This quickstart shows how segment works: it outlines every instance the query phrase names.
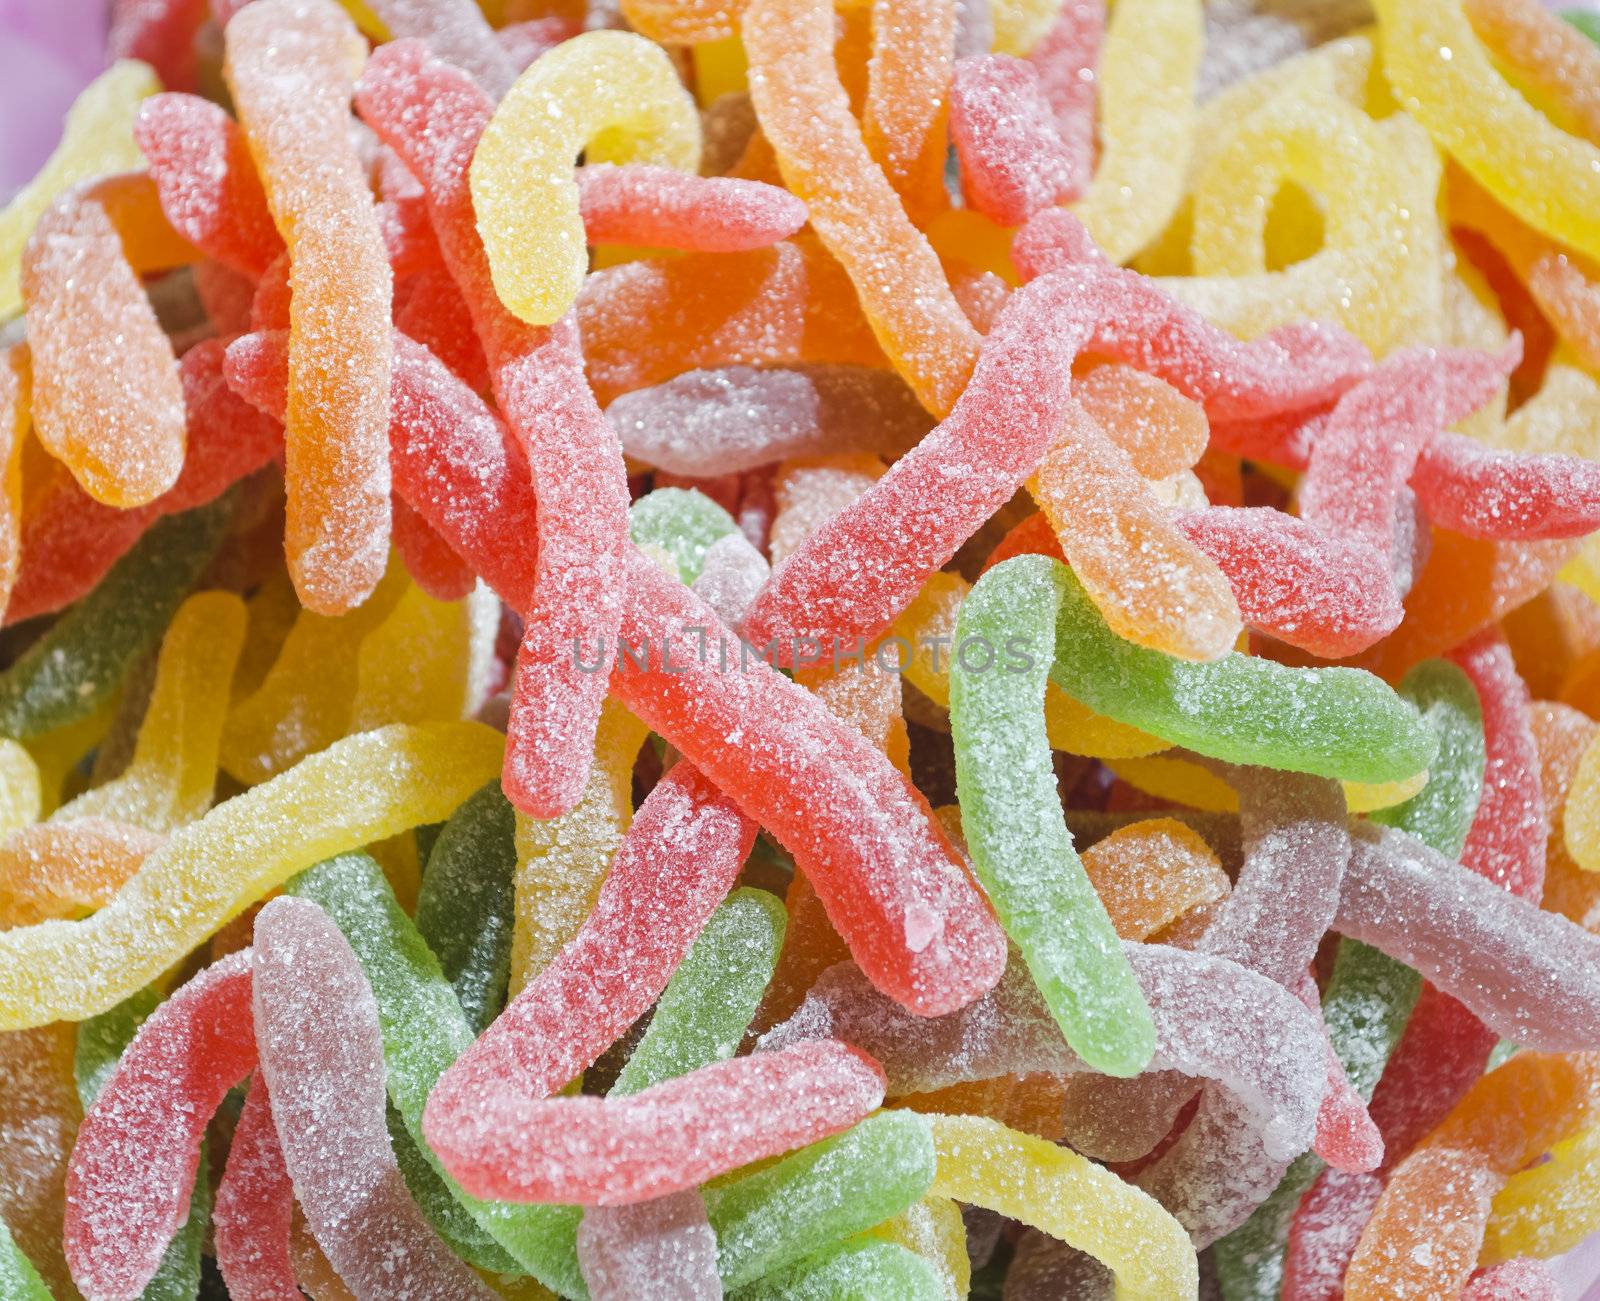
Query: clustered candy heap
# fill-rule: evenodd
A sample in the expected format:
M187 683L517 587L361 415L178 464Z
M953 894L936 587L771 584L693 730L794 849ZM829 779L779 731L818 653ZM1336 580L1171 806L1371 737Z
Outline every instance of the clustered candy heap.
M1573 1281L1548 1264L1600 1230L1600 544L1600 322L1600 22L1524 0L1375 0L1376 11L1202 10L1189 0L800 0L368 0L114 0L110 67L72 108L59 150L0 215L0 605L0 1298L591 1298L595 1301L1152 1298L1538 1301Z

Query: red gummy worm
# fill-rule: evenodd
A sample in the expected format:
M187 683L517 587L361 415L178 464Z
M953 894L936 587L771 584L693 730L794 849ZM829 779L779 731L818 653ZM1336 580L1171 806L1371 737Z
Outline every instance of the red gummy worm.
M165 1249L187 1214L205 1128L228 1091L255 1069L257 1058L251 1009L252 953L247 950L227 956L183 985L145 1021L81 1125L67 1173L65 1247L71 1273L80 1290L99 1301L136 1298L155 1273Z
M784 1049L721 1061L624 1098L582 1097L529 1100L515 1085L447 1117L429 1105L427 1139L451 1174L473 1195L514 1201L615 1205L635 1203L692 1187L720 1173L837 1134L869 1114L884 1098L885 1078L879 1066L858 1050L834 1040L815 1040Z
M1488 448L1465 436L1445 432L1423 454L1410 481L1430 519L1440 526L1471 537L1490 539L1553 539L1585 536L1600 527L1600 463L1572 456L1510 453Z
M1299 333L1298 352L1270 339L1242 345L1164 297L1148 279L1126 271L1080 266L1039 277L1013 294L985 342L972 378L948 417L863 495L819 529L782 565L748 617L751 638L873 637L888 627L926 582L1033 471L1061 429L1061 411L1070 399L1072 361L1085 350L1134 362L1207 406L1224 412L1313 405L1352 383L1365 367L1365 352L1345 335Z
M605 691L605 676L579 672L570 648L583 640L614 642L624 597L628 494L620 444L600 411L584 373L573 316L547 328L530 327L508 314L495 295L485 253L477 234L466 170L477 142L493 111L493 104L469 76L433 57L420 42L399 41L380 47L369 62L356 95L360 113L422 183L445 261L463 291L483 342L498 405L522 445L541 497L535 591L528 605L510 718L504 785L509 799L532 817L554 817L572 808L581 794L592 760L593 740Z
M222 379L223 342L209 339L191 348L178 363L187 416L188 444L183 468L173 488L147 506L121 512L89 498L63 466L52 468L48 484L33 495L23 523L21 572L4 618L9 624L63 608L92 588L156 519L210 502L237 481L259 469L283 450L282 427L231 392Z
M223 1176L218 1186L213 1214L217 1263L231 1297L239 1301L301 1301L290 1248L294 1194L272 1117L266 1083L258 1073L252 1081L234 1133Z
M1062 197L1063 203L1082 196L1092 178L1096 146L1097 85L1095 75L1106 24L1105 0L1066 0L1056 21L1028 56L1038 75L1042 90L1052 109L1058 134L1072 166L1072 182Z
M611 678L611 690L641 720L676 747L792 853L860 966L879 989L917 1013L932 1017L964 1006L996 984L1006 964L1005 936L920 794L873 745L830 713L820 700L772 669L723 628L709 606L637 550L630 559L629 596L622 627L623 650ZM627 654L629 647L645 650L638 659Z
M1035 68L1021 59L1003 55L981 55L957 61L950 91L950 135L961 165L962 187L969 205L1001 226L1019 226L1036 212L1056 204L1081 184L1079 169L1059 133Z
M428 1141L441 1156L467 1118L505 1102L512 1093L525 1102L544 1099L585 1069L655 1001L703 926L731 888L753 844L757 826L688 763L678 763L654 787L641 806L606 875L593 911L555 960L516 997L470 1049L444 1073L429 1099L424 1121Z
M663 167L640 165L590 164L577 170L581 214L589 243L621 243L704 252L737 252L770 246L798 232L807 222L805 203L783 188L761 182L724 177L702 177Z
M526 468L493 411L425 347L397 332L391 383L391 468L399 495L516 611L525 612L532 598L537 549L536 502ZM287 338L282 331L240 337L227 349L227 380L242 397L270 415L283 412L286 395Z
M134 127L134 138L147 159L164 214L180 234L212 258L255 280L285 248L272 219L263 188L240 127L222 108L195 95L164 92L143 102Z

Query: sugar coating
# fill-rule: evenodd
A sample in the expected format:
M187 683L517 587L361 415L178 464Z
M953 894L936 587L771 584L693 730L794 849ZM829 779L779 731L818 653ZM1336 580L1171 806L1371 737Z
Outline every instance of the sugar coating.
M290 1246L294 1206L294 1191L277 1137L265 1082L259 1072L252 1080L235 1129L214 1212L216 1259L230 1294L244 1301L294 1301L298 1288Z
M791 236L807 223L805 205L782 188L760 182L724 177L703 177L665 167L636 163L620 165L596 162L578 170L576 178L585 238L589 244L614 242L711 252L735 252L764 247Z
M1594 504L1600 493L1600 479L1594 462L1566 456L1522 456L1486 448L1464 436L1447 434L1435 441L1420 459L1413 481L1428 515L1441 526L1476 538L1555 538L1584 536L1600 527L1600 513Z
M962 166L962 187L970 205L1001 226L1017 226L1070 192L1076 182L1072 161L1056 131L1053 115L1033 68L1022 60L1001 54L959 60L951 87L953 142Z
M590 1296L596 1301L699 1301L702 1297L715 1301L722 1296L722 1284L717 1272L716 1238L706 1219L704 1201L699 1191L692 1189L624 1207L588 1207L578 1231L578 1250Z
M1096 148L1096 100L1098 92L1097 65L1105 36L1106 8L1099 0L1066 0L1056 20L1026 56L1038 75L1039 87L1051 109L1062 154L1070 169L1062 198L1073 199L1080 197L1092 177Z
M955 0L876 0L871 9L871 50L867 66L867 83L861 106L861 132L864 145L898 195L911 221L922 226L950 207L944 177L948 142L947 123L952 97L951 76L965 15L974 7Z
M780 1298L799 1298L805 1301L822 1301L840 1295L893 1296L911 1301L936 1301L944 1294L937 1275L925 1261L898 1243L862 1240L824 1248L813 1256L738 1290L733 1295L741 1301L776 1301Z
M495 1295L449 1248L424 1219L403 1180L385 1127L383 1046L376 1003L353 951L328 915L308 900L284 898L270 901L257 917L255 929L253 1010L263 1072L285 1164L319 1245L359 1297L491 1298Z

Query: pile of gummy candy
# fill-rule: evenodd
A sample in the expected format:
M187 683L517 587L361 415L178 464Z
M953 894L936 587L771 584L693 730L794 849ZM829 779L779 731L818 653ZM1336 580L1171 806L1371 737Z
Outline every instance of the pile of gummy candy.
M1558 1301L1600 1274L1600 70L1600 19L1527 0L1217 0L621 0L112 0L109 67L76 100L55 153L0 214L0 1299L681 1299Z

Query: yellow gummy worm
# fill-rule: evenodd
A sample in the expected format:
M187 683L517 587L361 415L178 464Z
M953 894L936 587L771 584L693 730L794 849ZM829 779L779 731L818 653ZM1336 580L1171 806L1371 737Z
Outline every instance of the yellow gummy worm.
M630 824L633 812L632 777L634 762L649 729L623 707L608 698L601 711L590 777L575 808L553 820L531 819L519 813L516 820L517 861L510 988L514 996L553 960L591 912L604 875Z
M967 1236L959 1205L948 1198L929 1195L914 1203L900 1214L867 1231L867 1235L896 1243L919 1255L931 1265L942 1286L946 1301L965 1301L970 1291L971 1265L967 1247Z
M990 9L993 28L995 53L1021 57L1029 53L1059 17L1063 0L991 0Z
M1184 192L1196 122L1195 85L1204 38L1201 7L1197 0L1120 0L1112 9L1098 68L1101 155L1089 188L1072 209L1112 262L1125 263L1159 235L1177 210ZM1000 27L996 11L997 49Z
M1337 321L1378 352L1424 337L1434 337L1440 323L1442 237L1434 211L1441 165L1422 132L1400 118L1380 125L1335 93L1332 65L1310 64L1307 79L1263 103L1241 123L1195 178L1190 253L1193 276L1162 279L1163 288L1232 332L1249 339L1307 317ZM1265 226L1272 199L1284 181L1295 182L1326 197L1324 246L1309 257L1280 271L1268 270Z
M60 804L69 778L75 774L81 761L103 741L118 716L121 695L119 691L94 713L85 718L51 731L28 742L26 748L38 771L41 794L41 814L49 814Z
M1520 1256L1546 1258L1568 1251L1600 1227L1600 1128L1594 1128L1554 1146L1547 1161L1512 1176L1494 1199L1479 1262L1486 1267Z
M362 641L394 608L411 582L400 563L392 556L385 576L365 603L343 616L327 616L302 608L274 663L259 687L233 708L224 727L220 757L225 772L249 785L280 774L306 755L322 749L348 732L359 678L359 652Z
M1376 0L1384 70L1401 106L1425 128L1439 146L1464 166L1487 190L1529 224L1591 256L1600 257L1600 148L1561 129L1525 100L1501 75L1457 0Z
M439 602L414 584L408 587L387 617L361 641L357 654L357 683L352 714L351 730L363 730L391 723L415 723L471 717L486 699L499 614L498 600L481 584L463 600Z
M22 489L22 454L31 422L31 355L26 343L17 343L0 352L0 467L0 549L0 618L4 615L20 566L21 553Z
M1222 812L1238 812L1238 800L1233 788L1219 777L1197 764L1174 757L1156 755L1115 760L1112 765L1118 776L1144 792L1197 809ZM1364 813L1401 803L1418 793L1427 783L1428 771L1424 769L1407 778L1384 783L1342 782L1349 813Z
M141 101L163 88L151 68L136 60L119 60L84 89L67 113L61 143L34 178L0 212L0 321L15 315L21 309L20 266L22 251L37 221L58 196L80 181L143 166L143 157L133 140L132 127Z
M104 908L83 921L52 921L0 933L0 1029L16 1029L97 1015L144 986L254 901L313 863L415 826L444 820L465 797L500 772L505 737L480 723L458 722L386 728L350 737L305 760L281 776L221 804L197 822L175 833Z
M19 742L6 738L0 740L0 841L38 820L42 810L42 789L39 769L29 753Z
M908 641L914 653L904 673L908 681L941 708L948 708L950 664L959 607L970 588L960 576L937 571L895 623L891 633ZM1047 731L1052 748L1097 758L1116 759L1147 755L1169 748L1167 743L1137 729L1101 716L1051 683L1046 686L1045 705Z
M212 804L222 728L228 705L231 679L245 634L244 602L232 593L211 590L190 597L180 607L162 642L150 701L139 729L132 762L120 776L70 801L53 815L55 820L100 816L164 834L199 818Z
M1586 871L1600 872L1600 737L1586 748L1581 758L1569 792L1564 815L1564 830L1566 847L1573 860Z
M1118 1301L1184 1301L1198 1296L1198 1264L1195 1250L1182 1226L1152 1197L1071 1150L1009 1128L987 1117L928 1115L938 1158L932 1193L963 1203L982 1206L1029 1224L1098 1259L1115 1274Z
M539 56L506 94L482 135L469 170L472 199L497 294L511 313L534 326L559 321L575 300L587 268L587 244L579 210L574 161L581 152L589 162L653 163L692 173L698 169L701 138L699 112L664 49L639 35L614 31L590 31Z

